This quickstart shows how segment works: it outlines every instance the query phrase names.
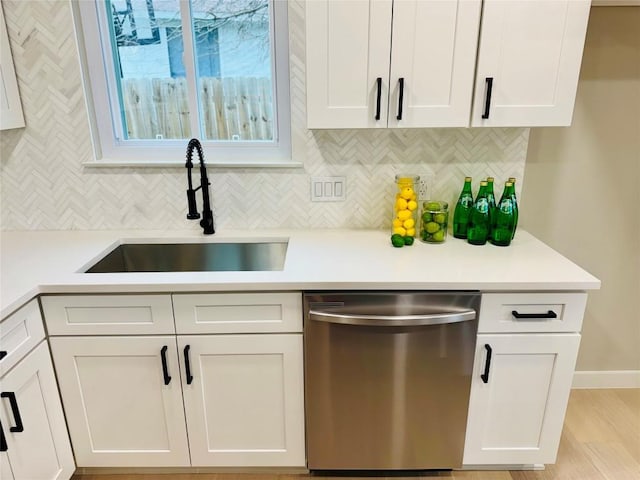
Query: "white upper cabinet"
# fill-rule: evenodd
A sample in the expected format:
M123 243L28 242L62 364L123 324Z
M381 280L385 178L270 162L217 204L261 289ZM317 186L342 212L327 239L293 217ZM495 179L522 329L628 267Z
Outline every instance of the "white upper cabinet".
M20 98L14 68L5 21L4 14L0 5L0 130L17 128L25 126Z
M392 0L366 1L345 1L315 0L306 2L306 56L307 118L308 128L361 128L386 127L389 95L389 78Z
M391 93L388 122L389 127L405 128L410 127L463 127L468 125L469 120L480 14L481 0L410 0L396 1L393 6L393 21L391 67Z
M567 126L571 122L590 6L589 0L330 0L313 0L306 3L307 128L386 128L504 126Z
M307 128L357 128L467 126L469 119L481 1L477 0L394 0L346 1L316 0L306 3Z
M567 126L571 123L590 7L590 0L540 0L530 1L484 0L472 120L471 126Z

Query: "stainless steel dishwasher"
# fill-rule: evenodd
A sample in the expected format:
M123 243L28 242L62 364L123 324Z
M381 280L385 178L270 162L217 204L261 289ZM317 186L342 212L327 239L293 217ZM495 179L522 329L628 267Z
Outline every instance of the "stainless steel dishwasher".
M321 292L304 294L305 390L308 468L312 470L411 470L460 468L462 461L480 298L479 292L346 292L334 293Z

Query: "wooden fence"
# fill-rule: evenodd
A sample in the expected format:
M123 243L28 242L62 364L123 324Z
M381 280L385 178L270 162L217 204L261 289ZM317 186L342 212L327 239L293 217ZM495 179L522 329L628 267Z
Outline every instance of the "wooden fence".
M223 79L207 77L200 79L199 94L204 139L237 140L273 140L273 117L271 83L270 78L240 77ZM182 78L156 78L152 79L137 78L123 80L122 89L123 100L129 139L183 139L198 135L190 129L186 79Z

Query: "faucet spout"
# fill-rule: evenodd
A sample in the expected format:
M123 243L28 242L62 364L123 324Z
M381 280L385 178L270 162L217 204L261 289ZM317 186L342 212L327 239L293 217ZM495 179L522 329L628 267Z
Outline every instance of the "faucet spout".
M208 179L202 146L198 140L194 138L189 141L186 154L186 162L185 166L187 169L188 187L187 192L188 210L187 219L196 219L200 218L200 214L198 213L195 195L196 191L202 189L203 205L202 218L200 222L204 234L214 234L215 232L209 192L209 179ZM193 161L192 159L194 150L198 153L200 172L200 186L194 189L192 183L191 173L193 166Z

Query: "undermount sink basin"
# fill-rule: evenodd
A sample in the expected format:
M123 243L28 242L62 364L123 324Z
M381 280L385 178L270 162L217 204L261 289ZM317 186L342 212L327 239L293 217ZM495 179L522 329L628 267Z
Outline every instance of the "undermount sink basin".
M283 269L288 244L285 240L276 242L244 242L222 243L130 243L120 244L99 261L87 269L86 273L152 272L231 271L277 271Z

